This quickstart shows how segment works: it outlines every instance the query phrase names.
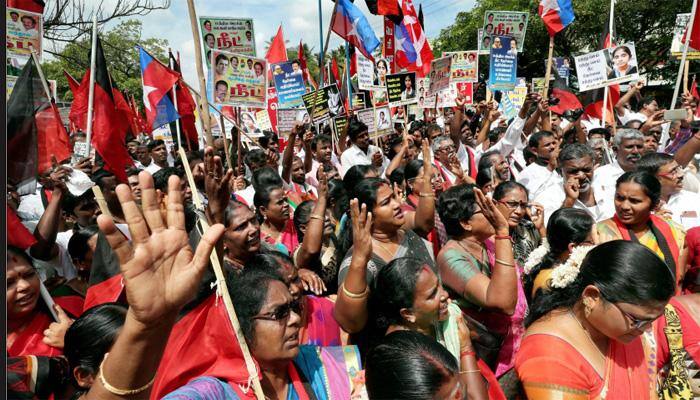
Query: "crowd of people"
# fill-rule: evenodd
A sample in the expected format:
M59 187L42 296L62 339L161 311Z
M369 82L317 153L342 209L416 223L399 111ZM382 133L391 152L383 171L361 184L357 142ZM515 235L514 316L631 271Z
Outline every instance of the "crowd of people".
M259 389L269 399L688 399L700 396L700 122L694 120L699 99L685 93L678 107L688 111L685 119L665 122L656 98L640 96L644 85L635 82L615 106L615 124L553 113L548 99L530 92L515 118L506 120L495 101L477 97L471 106L460 96L455 107L409 117L388 136L371 140L368 127L351 115L342 133L298 122L286 140L267 130L257 141L238 148L236 129L230 150L221 138L202 150L188 150L184 161L172 143L146 138L131 138L126 144L134 163L123 183L97 159L73 159L41 172L36 193L19 196L12 186L8 191L8 208L30 232L28 241L7 248L8 385L11 398L116 398L217 399L254 398ZM74 132L71 141L85 141L84 133ZM218 280L214 264L220 265L224 277Z

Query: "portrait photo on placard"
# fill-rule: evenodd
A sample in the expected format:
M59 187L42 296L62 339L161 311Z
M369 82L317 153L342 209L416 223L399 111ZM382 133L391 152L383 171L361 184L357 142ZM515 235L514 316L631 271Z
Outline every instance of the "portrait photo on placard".
M606 58L607 64L608 80L615 80L625 81L637 78L638 76L638 66L635 49L633 44L624 44L613 48L606 49Z

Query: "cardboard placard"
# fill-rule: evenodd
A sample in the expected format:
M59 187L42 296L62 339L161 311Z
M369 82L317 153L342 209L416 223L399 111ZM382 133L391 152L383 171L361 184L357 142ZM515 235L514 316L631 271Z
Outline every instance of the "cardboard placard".
M418 98L416 88L416 76L415 72L404 72L400 73L386 75L386 83L389 105L392 107L414 103L418 102Z
M489 86L491 90L509 91L513 89L516 83L517 61L517 49L514 48L512 38L508 36L495 36L490 51Z
M266 60L214 49L211 53L211 60L213 67L210 71L212 78L209 83L209 89L213 95L213 105L226 105L259 108L266 108L267 82L267 64Z

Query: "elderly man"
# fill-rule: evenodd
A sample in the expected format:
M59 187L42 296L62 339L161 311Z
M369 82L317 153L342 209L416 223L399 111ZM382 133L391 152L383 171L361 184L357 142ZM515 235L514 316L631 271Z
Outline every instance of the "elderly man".
M595 170L593 180L593 187L596 199L604 200L606 204L613 204L617 180L623 173L635 170L637 161L640 159L644 151L644 138L640 131L633 129L619 129L614 138L612 147L616 154L615 159L609 164L603 166Z
M549 131L538 131L530 136L528 143L528 147L537 157L535 161L527 166L519 175L518 181L528 189L530 200L534 199L550 185L561 185L562 181L561 176L556 172L558 152L559 154L558 141L553 133Z
M461 163L457 156L456 149L452 139L446 136L437 136L432 140L431 148L434 154L434 164L437 170L440 174L444 182L444 188L446 189L452 186L463 183L474 183L474 180L467 175L462 167Z
M544 207L545 225L548 221L550 216L559 208L578 208L588 211L597 222L612 217L613 213L613 207L606 207L602 200L597 199L592 188L595 153L590 147L577 143L564 146L558 157L558 161L564 181L559 185L550 185L533 200Z
M661 194L662 208L670 212L670 216L673 221L682 225L684 229L688 230L696 226L700 226L700 194L684 190L683 189L684 172L682 167L676 162L673 156L663 153L650 153L643 156L637 163L637 169L642 170L655 175L661 184Z

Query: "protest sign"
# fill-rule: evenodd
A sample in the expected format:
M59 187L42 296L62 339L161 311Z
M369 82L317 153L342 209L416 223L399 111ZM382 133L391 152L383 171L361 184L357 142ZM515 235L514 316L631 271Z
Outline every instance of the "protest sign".
M353 92L352 95L352 109L355 110L362 109L366 107L367 105L366 97L366 93L360 92Z
M254 57L256 56L255 38L252 19L229 18L215 17L207 17L201 16L199 20L201 36L204 44L203 50L205 53L207 61L207 66L211 67L211 59L208 51L217 50L223 50Z
M9 7L6 10L6 49L8 58L16 58L21 69L31 55L30 44L36 51L38 56L41 56L42 46L41 48L42 28L42 16L43 15Z
M292 132L295 122L299 121L303 123L310 123L310 119L308 119L308 114L305 110L299 109L277 109L277 132L280 137L286 137Z
M491 36L484 34L484 30L480 28L477 31L477 45L479 55L488 55L490 51L491 40Z
M556 75L557 75L561 78L565 79L568 84L568 79L570 74L571 66L571 61L569 57L554 57L552 60L552 72L550 76L550 80L555 80L555 75L554 71L556 71ZM545 58L544 62L545 68L546 70L547 61Z
M371 138L376 131L375 122L375 117L373 109L364 109L356 111L355 114L358 120L367 126Z
M338 89L337 84L333 83L332 85L326 86L316 91L308 93L302 96L303 102L307 112L311 115L313 123L316 124L326 121L337 116L341 116L346 114L345 108Z
M545 82L545 78L543 77L538 77L536 78L532 78L532 84L531 88L532 92L536 93L540 93L544 90Z
M575 57L575 63L578 76L579 87L580 91L585 91L602 87L616 83L632 81L639 78L635 49L633 44L629 43L615 47L601 50Z
M435 108L435 95L428 96L426 90L429 86L430 79L426 77L427 78L417 78L418 96L419 96L417 106L420 108Z
M271 129L276 132L277 130L277 112L278 104L277 93L274 87L268 87L267 92L267 108L268 114L271 124Z
M682 39L687 27L691 14L689 13L676 14L676 19L673 33L673 37L671 45L671 55L675 58L681 59L684 45L683 44ZM700 51L698 51L689 47L687 54L687 59L700 59Z
M496 36L509 36L513 38L517 44L517 51L522 51L526 31L528 22L528 12L498 11L487 11L484 16L483 35L482 41L486 40L486 37L490 37L490 43L493 42Z
M377 80L377 76L375 73L375 67L374 63L359 52L356 52L356 64L357 70L358 86L360 90L365 90L384 89L384 86L376 85L374 80Z
M460 51L458 52L447 52L443 53L443 56L448 56L452 57L450 73L450 82L478 82L478 51Z
M515 117L521 109L524 103L528 90L526 78L517 78L515 87L512 91L504 92L498 109L503 113L504 117L509 120Z
M348 117L346 116L339 116L332 119L333 124L332 125L334 131L336 135L336 136L340 136L343 131L347 125L348 123Z
M257 122L257 126L263 131L268 130L272 130L272 126L270 117L266 109L265 110L261 110L256 112L255 114L255 118Z
M415 72L401 72L403 73L391 74L386 75L386 84L389 104L393 107L408 104L415 103L419 100L416 95L416 90L415 86L416 82L416 76Z
M388 134L392 132L391 116L391 112L388 106L384 106L382 107L377 107L373 109L375 116L377 131L375 134L377 137L382 136Z
M295 108L304 106L301 96L306 93L306 87L304 83L302 70L291 63L293 62L285 62L272 65L272 75L274 84L278 97L278 103L281 108Z
M241 112L240 121L240 126L245 133L252 138L257 137L263 136L262 132L262 128L259 124L256 118L256 113L251 111Z
M431 61L431 70L429 74L429 86L428 95L434 95L440 91L448 88L450 83L452 56L447 56Z
M449 87L438 94L436 106L437 108L450 107L455 107L458 94L464 96L465 104L473 104L473 83L469 82L457 82L455 83L451 83Z
M517 59L517 50L514 48L512 38L507 36L495 36L490 51L489 86L490 90L497 90L506 91L511 90L515 87L516 81Z
M211 57L214 66L211 70L214 79L210 80L210 90L212 90L214 104L262 108L266 108L267 80L267 64L266 60L218 50L214 50Z

